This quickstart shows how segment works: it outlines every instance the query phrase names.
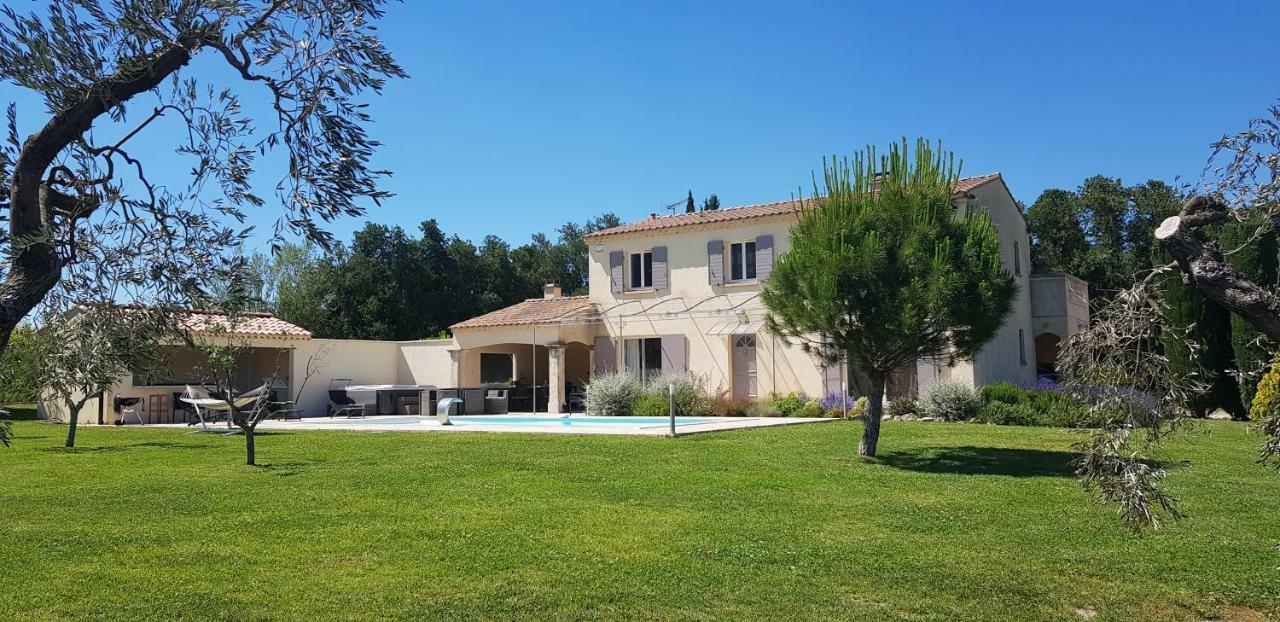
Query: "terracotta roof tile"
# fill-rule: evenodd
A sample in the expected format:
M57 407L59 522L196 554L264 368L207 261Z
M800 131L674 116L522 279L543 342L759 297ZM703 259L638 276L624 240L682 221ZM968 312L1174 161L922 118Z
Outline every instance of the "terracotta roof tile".
M598 313L597 306L590 302L588 296L530 299L453 325L451 328L474 328L521 325L546 322L575 317L588 317Z
M174 312L179 328L195 333L208 333L215 327L219 327L223 330L235 335L258 337L276 337L310 339L313 333L298 326L280 319L268 313L243 313L233 323L226 313L202 310L182 310Z
M588 234L586 238L591 238L696 225L729 222L763 217L789 214L795 212L799 206L799 200L787 200L769 203L740 206L711 211L678 214L670 216L657 216ZM955 193L966 193L980 186L1000 178L1001 174L997 172L984 175L962 178L957 181Z

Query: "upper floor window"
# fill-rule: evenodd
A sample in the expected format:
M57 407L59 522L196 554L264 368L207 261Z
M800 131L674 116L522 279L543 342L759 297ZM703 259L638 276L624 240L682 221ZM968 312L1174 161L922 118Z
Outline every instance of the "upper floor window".
M752 241L730 244L729 262L730 266L730 282L751 281L757 279L756 268L756 243Z
M1020 245L1018 241L1014 241L1014 271L1016 276L1021 276L1022 272L1021 265L1021 256Z
M630 262L629 289L636 290L653 288L653 255L651 251L635 252L630 255Z

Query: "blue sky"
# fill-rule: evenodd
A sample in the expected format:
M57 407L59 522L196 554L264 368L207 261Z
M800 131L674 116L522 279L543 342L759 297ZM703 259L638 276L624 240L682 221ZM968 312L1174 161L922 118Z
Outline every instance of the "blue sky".
M373 134L385 143L375 162L396 174L385 186L397 195L366 218L410 227L434 217L449 231L477 241L490 232L517 243L563 222L613 211L627 220L641 218L693 190L698 199L714 191L727 206L786 198L808 182L824 154L846 154L868 143L884 144L901 136L938 138L964 160L965 174L1002 170L1015 197L1029 203L1047 187L1074 187L1085 177L1099 172L1133 181L1196 177L1208 155L1208 143L1243 124L1280 98L1280 65L1274 62L1274 34L1264 25L1280 23L1280 2L1108 2L1104 3L690 2L444 3L415 1L391 5L381 33L412 79L394 83L372 102ZM156 174L180 179L187 167L168 158L170 143L153 135L136 148L155 162ZM41 105L3 84L0 101L18 100L25 130L43 121ZM354 219L330 225L343 240L366 219ZM267 225L278 214L269 211L252 222ZM263 94L236 85L250 99ZM38 4L7 0L18 9Z

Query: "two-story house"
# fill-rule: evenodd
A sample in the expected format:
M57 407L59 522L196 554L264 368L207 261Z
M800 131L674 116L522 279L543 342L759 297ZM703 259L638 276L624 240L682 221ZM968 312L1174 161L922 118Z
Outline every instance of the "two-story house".
M797 202L781 202L650 218L589 234L589 294L562 298L557 287L549 285L545 296L456 324L450 375L455 387L512 381L542 387L551 412L558 412L567 388L584 386L591 374L622 370L644 375L687 371L701 375L712 386L748 401L776 392L800 391L814 397L839 392L844 381L857 393L858 380L842 369L824 367L800 349L765 331L761 286L776 262L790 247L789 231L797 218ZM959 179L954 200L957 211L986 210L998 228L1006 268L1020 287L1013 310L1002 329L975 359L948 367L925 361L897 375L896 391L916 393L942 377L979 385L999 381L1032 382L1039 372L1050 371L1058 342L1088 323L1087 300L1079 300L1080 280L1061 274L1034 277L1030 273L1030 246L1025 218L999 173ZM1046 298L1037 305L1031 297Z

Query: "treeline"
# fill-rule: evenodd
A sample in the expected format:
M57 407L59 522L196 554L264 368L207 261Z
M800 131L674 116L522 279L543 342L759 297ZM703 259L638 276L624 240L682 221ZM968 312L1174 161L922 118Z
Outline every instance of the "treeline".
M569 222L556 229L555 239L539 232L528 243L515 247L495 236L486 236L479 246L456 235L447 235L434 219L423 222L414 236L398 227L370 223L355 233L349 244L340 244L329 253L320 253L315 247L287 245L273 255L258 254L248 260L262 308L323 338L406 340L440 336L454 323L534 297L541 297L545 283L559 283L566 295L587 293L588 251L583 235L620 224L618 217L609 213L580 224Z
M1125 186L1120 179L1098 175L1087 179L1075 190L1051 189L1044 191L1026 213L1032 240L1032 263L1037 272L1066 271L1089 281L1091 299L1096 308L1154 267L1170 263L1170 258L1155 242L1153 232L1160 222L1178 212L1183 197L1179 190L1157 179L1135 186ZM1170 323L1176 330L1188 331L1197 353L1191 353L1180 340L1166 339L1161 346L1172 367L1180 371L1197 371L1209 386L1191 408L1199 417L1220 408L1237 418L1246 418L1248 406L1256 390L1256 372L1271 358L1272 344L1261 343L1258 332L1183 282L1179 271L1170 271L1159 283L1169 309ZM1229 253L1229 260L1257 283L1277 285L1277 245L1275 233L1269 229L1259 234L1259 223L1232 222L1203 231Z

